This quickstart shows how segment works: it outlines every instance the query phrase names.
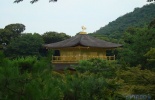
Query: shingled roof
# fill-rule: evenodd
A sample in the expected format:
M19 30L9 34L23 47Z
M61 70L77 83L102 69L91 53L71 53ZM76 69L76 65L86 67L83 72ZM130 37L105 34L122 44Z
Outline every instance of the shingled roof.
M89 35L85 34L79 34L75 36L70 38L71 39L67 39L59 42L47 44L43 45L47 48L63 48L70 47L74 47L79 45L87 47L92 47L107 48L114 48L123 46L121 44L117 44L115 43L109 42L95 38Z

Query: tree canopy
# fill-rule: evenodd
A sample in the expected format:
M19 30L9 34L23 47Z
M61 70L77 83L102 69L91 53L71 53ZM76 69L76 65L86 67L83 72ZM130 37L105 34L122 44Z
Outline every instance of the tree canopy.
M49 31L51 32L45 32L42 36L43 39L46 44L51 43L52 43L64 40L70 38L70 36L65 34L66 33L60 33Z
M40 55L45 56L47 52L47 50L41 46L45 43L45 44L52 43L64 40L70 38L70 36L65 34L66 33L60 33L52 31L48 32L46 32L42 35L41 35L37 33L31 34L33 33L23 33L24 29L25 31L26 26L22 24L18 23L14 24L12 24L6 25L4 29L0 29L0 50L4 51L4 52L7 57L14 58L21 56L25 56Z
M19 34L25 30L25 25L18 23L14 24L10 24L4 27L6 28L3 29L7 29L17 34Z
M6 26L5 27L4 29L0 29L0 41L1 45L2 43L8 45L10 43L11 39L14 39L21 35L21 34L25 29L25 25L18 23L14 24L10 24Z
M150 65L147 59L152 59L152 55L151 57L150 54L154 55L153 54L152 52L153 50L150 51L150 48L155 48L154 43L155 45L155 39L153 38L155 35L155 29L153 28L150 29L146 28L131 28L129 29L125 32L123 37L124 41L123 51L122 49L119 54L120 54L121 58L121 62L124 62L130 65L131 66L136 66L140 64L141 64L143 68L147 66L149 68L154 68L154 65ZM151 52L148 52L149 51Z
M19 37L15 39L12 40L8 46L5 52L8 56L16 57L17 56L24 56L35 55L39 55L39 47L40 49L43 43L43 40L41 36L42 35L40 35L36 33L32 34L33 33L25 33L23 34Z

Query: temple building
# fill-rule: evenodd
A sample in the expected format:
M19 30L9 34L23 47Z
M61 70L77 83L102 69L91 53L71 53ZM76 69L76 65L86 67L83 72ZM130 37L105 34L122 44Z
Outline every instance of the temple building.
M72 37L69 39L64 40L59 42L47 44L43 45L48 49L52 49L56 51L52 57L52 63L55 64L71 64L78 63L79 60L85 60L93 58L98 58L108 60L115 60L115 55L113 55L107 56L107 51L110 50L114 50L114 49L122 46L123 45L109 42L95 38L87 34L87 33L83 31L81 32L73 37Z

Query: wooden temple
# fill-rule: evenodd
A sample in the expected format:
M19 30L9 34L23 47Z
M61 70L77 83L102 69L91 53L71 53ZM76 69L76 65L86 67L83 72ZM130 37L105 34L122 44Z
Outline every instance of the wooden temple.
M114 49L122 46L123 45L109 42L95 38L87 34L85 34L87 33L83 31L81 32L73 37L72 37L69 39L54 43L47 44L43 45L48 49L52 49L56 51L52 57L52 63L55 64L72 64L77 63L81 60L85 60L93 58L98 58L108 60L115 60L115 55L113 55L107 56L107 52L108 50L112 50Z

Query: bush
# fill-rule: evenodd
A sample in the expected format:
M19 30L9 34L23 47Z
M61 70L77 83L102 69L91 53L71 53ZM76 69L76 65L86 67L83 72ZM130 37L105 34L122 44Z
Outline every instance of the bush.
M80 61L78 66L76 66L76 70L79 72L83 73L84 72L88 72L86 71L97 74L102 74L103 77L108 78L115 76L115 72L117 68L119 68L117 65L116 61L111 61L113 62L104 60L96 58L94 59Z

